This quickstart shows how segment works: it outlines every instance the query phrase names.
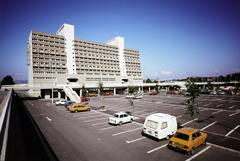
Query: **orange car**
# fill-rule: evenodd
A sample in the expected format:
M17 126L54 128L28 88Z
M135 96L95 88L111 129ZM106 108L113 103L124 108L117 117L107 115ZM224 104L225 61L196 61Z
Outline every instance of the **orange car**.
M81 101L84 102L90 101L90 98L85 97L81 97Z
M89 111L91 110L90 106L84 104L78 103L74 103L74 104L69 105L71 106L67 106L67 109L71 112L87 111Z
M199 147L201 145L205 145L206 143L207 138L207 134L205 133L203 133L195 129L191 128L182 128L178 130L177 131L173 137L171 138L170 138L168 146L171 150L173 148L178 150L182 150L188 153L189 154L193 154L195 150L195 148Z

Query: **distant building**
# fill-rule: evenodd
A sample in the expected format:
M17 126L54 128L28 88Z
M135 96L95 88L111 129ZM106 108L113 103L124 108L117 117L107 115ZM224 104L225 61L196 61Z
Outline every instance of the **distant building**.
M52 34L40 32L31 32L28 41L28 81L29 85L36 86L58 84L68 84L73 86L80 87L84 84L86 86L95 86L100 81L109 86L119 86L128 84L130 85L143 84L140 60L140 53L138 50L125 48L124 43L124 37L116 37L105 43L99 43L77 39L74 33L74 25L63 24L55 34Z

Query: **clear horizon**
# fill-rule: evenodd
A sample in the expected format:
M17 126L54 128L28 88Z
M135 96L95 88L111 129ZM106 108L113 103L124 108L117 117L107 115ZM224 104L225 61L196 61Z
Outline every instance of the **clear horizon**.
M2 38L0 40L0 79L7 75L11 75L16 80L26 80L28 75L26 60L27 39L31 30L35 31L51 33L56 33L57 29L64 23L74 24L75 28L75 36L80 39L103 43L116 36L123 36L125 39L125 47L138 49L141 54L141 59L142 75L144 79L157 79L161 80L182 79L190 76L211 77L230 74L240 71L240 1L234 0L198 0L194 1L188 0L179 1L175 0L157 0L129 1L125 0L121 1L112 1L108 0L98 1L91 0L87 1L50 1L42 0L38 1L24 0L20 2L15 0L4 0L0 2L0 19L2 23L0 29Z

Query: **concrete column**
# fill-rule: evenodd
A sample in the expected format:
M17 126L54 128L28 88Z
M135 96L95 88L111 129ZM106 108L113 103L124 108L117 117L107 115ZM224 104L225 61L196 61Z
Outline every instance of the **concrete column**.
M61 93L59 91L58 93L58 99L62 98L61 97Z
M169 91L169 87L167 85L166 90L167 91Z
M80 97L82 97L82 89L80 89L79 94Z
M151 87L149 87L149 94L151 91Z
M140 92L141 91L141 87L138 87L138 91Z
M113 94L116 95L116 88L113 88Z

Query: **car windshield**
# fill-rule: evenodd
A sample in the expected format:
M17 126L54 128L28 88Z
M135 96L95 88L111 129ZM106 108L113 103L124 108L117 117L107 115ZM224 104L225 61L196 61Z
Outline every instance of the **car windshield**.
M118 114L114 114L114 117L118 118L120 116Z
M189 135L188 135L181 133L177 132L174 136L177 138L188 141L189 139Z

